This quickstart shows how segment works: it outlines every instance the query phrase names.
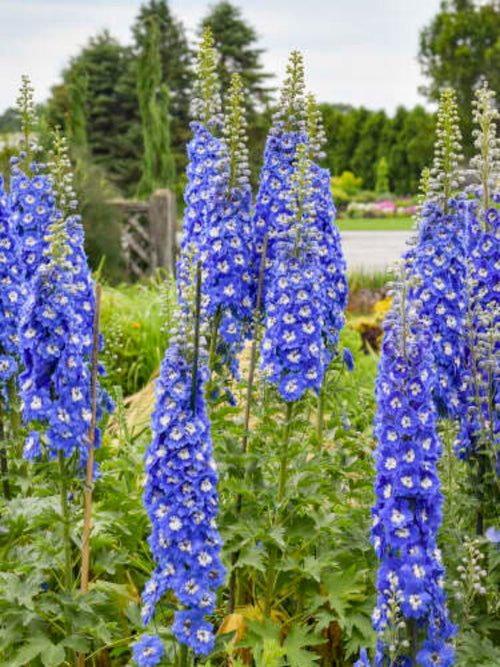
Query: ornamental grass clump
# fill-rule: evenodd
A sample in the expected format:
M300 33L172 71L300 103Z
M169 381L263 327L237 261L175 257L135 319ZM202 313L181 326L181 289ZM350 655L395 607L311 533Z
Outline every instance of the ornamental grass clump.
M149 541L152 554L157 566L144 590L142 616L144 625L149 624L158 608L159 601L169 590L175 597L179 607L173 618L172 632L180 643L198 655L206 654L212 649L214 641L213 626L203 618L214 610L217 589L224 581L225 571L220 559L221 541L216 522L218 506L216 466L212 454L212 443L204 396L204 390L209 374L206 355L200 354L199 330L201 290L201 271L198 263L195 301L182 315L184 322L173 336L160 369L160 376L156 384L156 405L152 415L153 440L146 452L146 477L144 501L153 528ZM140 666L154 663L139 662Z
M24 455L29 460L41 458L44 449L51 459L60 454L64 458L72 457L76 452L82 466L86 463L89 451L89 432L92 414L90 357L92 352L94 297L93 282L83 249L83 233L80 216L74 213L77 205L72 188L70 165L64 138L56 134L53 159L50 164L52 188L57 205L43 240L45 248L41 261L30 281L29 290L20 316L20 345L24 368L19 378L20 394L24 421L34 426L26 440ZM97 418L101 416L103 409L110 410L112 406L105 392L99 392L97 403ZM100 431L96 429L95 445L99 445Z
M380 563L377 581L378 598L373 617L373 624L377 634L377 647L374 664L381 667L388 664L409 667L417 664L423 667L449 667L455 663L452 641L455 630L449 619L444 588L444 568L436 540L442 520L442 497L437 469L442 447L436 428L437 413L433 399L433 390L437 381L429 334L418 320L418 314L408 302L408 270L404 266L394 293L393 306L384 325L385 332L376 384L376 403L375 432L378 442L376 453L376 503L373 509L372 543ZM365 656L357 666L370 664Z

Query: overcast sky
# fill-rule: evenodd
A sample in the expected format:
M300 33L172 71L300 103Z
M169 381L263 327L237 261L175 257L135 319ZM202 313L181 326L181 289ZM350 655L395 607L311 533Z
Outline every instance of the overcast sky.
M261 46L266 50L263 60L266 70L275 74L277 84L282 80L288 51L297 47L305 54L307 86L322 101L349 103L374 109L383 108L392 113L398 104L409 106L425 102L416 89L422 82L416 57L419 31L439 9L439 0L234 0L242 9L245 17L257 30ZM37 101L45 100L52 84L56 83L67 60L87 42L89 37L106 28L123 43L130 42L130 28L142 0L0 0L0 111L14 104L21 75L25 73L30 75L35 86ZM190 39L195 40L198 24L210 4L210 0L170 0L170 6L174 14L183 21Z

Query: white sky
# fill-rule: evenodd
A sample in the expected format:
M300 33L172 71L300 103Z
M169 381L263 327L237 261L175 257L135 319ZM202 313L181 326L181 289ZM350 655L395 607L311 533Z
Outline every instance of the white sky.
M243 9L244 16L256 29L260 38L259 45L267 51L262 58L266 70L276 75L275 84L279 84L283 76L288 52L297 47L305 54L307 86L321 101L349 103L374 109L383 108L392 113L398 104L410 106L425 102L416 89L422 83L416 58L419 31L439 9L440 0L232 0ZM122 43L130 42L130 27L141 4L141 0L0 0L0 111L14 105L21 75L29 74L35 86L37 102L46 99L51 86L59 80L60 73L70 56L74 54L88 41L89 37L106 27ZM183 21L189 37L194 40L198 25L211 3L207 0L170 0L171 11Z

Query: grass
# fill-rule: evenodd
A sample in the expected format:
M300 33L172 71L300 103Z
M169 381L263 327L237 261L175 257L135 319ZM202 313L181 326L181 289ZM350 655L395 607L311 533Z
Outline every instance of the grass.
M383 289L389 281L393 280L393 277L389 271L368 271L357 269L349 272L347 278L348 278L349 292L352 293L356 292L362 289L366 289L376 291Z
M413 219L410 217L402 217L400 218L379 218L341 219L337 219L336 223L341 231L402 231L411 230L413 226Z

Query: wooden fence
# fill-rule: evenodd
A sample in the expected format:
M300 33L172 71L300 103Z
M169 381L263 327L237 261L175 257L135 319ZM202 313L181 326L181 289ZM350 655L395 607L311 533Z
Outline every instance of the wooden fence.
M148 201L137 201L121 199L115 199L110 202L119 211L123 218L121 236L121 244L124 258L130 279L136 280L148 275L160 268L164 269L171 274L175 274L176 248L176 203L174 193L166 188L155 192Z

